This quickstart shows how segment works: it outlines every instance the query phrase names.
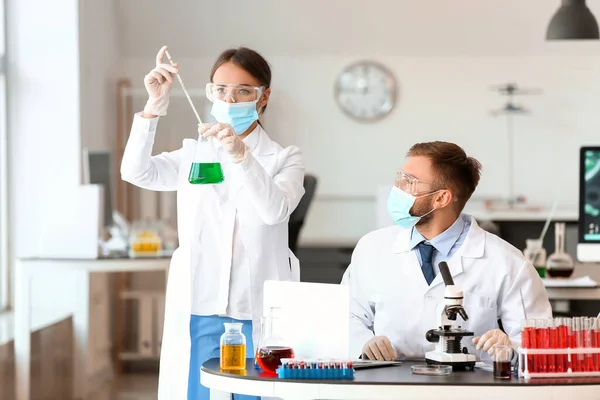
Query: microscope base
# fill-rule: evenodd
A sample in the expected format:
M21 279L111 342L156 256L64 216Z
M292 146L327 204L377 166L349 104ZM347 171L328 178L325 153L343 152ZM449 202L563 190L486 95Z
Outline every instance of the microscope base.
M434 351L426 353L426 363L432 365L447 365L452 366L453 370L468 370L466 369L474 370L476 360L475 356L471 354L457 353L455 354Z

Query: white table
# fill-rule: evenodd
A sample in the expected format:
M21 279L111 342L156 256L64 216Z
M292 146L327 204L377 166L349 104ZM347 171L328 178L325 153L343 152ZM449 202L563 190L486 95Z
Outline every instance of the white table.
M103 315L108 314L108 287L101 279L99 284L94 284L96 276L120 272L168 271L170 258L142 259L107 258L103 259L19 259L15 266L14 342L16 365L16 382L17 400L30 400L31 341L32 315L47 314L69 314L73 316L74 335L73 395L76 400L85 398L87 392L88 376L92 363L96 363L93 367L94 372L110 365L110 342L102 343L110 339L99 336L95 329L90 329L91 320L90 315L94 307L102 307L105 311ZM93 357L87 357L90 353L89 344L94 340L101 341L101 352ZM110 320L96 322L102 327L106 324L105 337L108 333ZM98 365L99 361L105 364Z
M224 373L219 370L218 359L212 359L203 365L200 378L203 385L211 389L210 400L229 400L231 393L236 393L257 396L275 397L287 400L300 400L323 399L336 400L407 399L414 400L429 399L457 400L480 399L491 400L524 399L564 400L572 398L589 399L598 399L600 395L600 378L568 379L552 379L528 381L514 377L510 380L494 380L492 373L480 370L456 372L447 377L433 377L412 374L410 367L415 362L405 362L402 366L373 369L358 371L354 381L321 381L283 380L261 376L252 366L252 359L247 360L250 366L245 375Z

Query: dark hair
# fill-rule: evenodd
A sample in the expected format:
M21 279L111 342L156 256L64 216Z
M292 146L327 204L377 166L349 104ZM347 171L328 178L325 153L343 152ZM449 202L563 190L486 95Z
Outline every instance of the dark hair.
M437 176L433 183L438 189L443 188L448 188L452 193L456 200L459 212L462 211L467 202L475 190L481 177L481 165L479 161L472 157L468 157L463 149L454 143L437 141L433 142L418 143L412 146L408 152L407 156L422 156L426 157L431 161L434 174Z
M246 71L259 81L260 85L265 87L265 90L270 87L271 81L271 69L267 61L257 52L245 47L240 47L236 49L230 49L223 51L214 64L210 74L210 80L212 83L215 72L218 68L225 63L230 62L240 67ZM266 105L259 111L263 113L266 108Z

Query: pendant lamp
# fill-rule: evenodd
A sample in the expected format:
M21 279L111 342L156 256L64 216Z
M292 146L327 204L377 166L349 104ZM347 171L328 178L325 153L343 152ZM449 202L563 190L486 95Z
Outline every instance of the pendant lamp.
M585 0L561 0L561 5L552 18L547 29L546 40L582 40L599 39L600 37L598 25L596 19L587 6Z

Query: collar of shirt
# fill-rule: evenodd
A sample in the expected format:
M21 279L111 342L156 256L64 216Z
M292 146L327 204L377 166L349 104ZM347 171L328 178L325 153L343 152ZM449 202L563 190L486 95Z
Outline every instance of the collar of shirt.
M420 243L424 241L434 246L436 250L444 256L447 256L454 245L460 237L465 227L465 221L461 214L452 225L442 233L430 240L426 240L418 230L414 226L411 231L410 244L411 251Z
M246 145L251 152L257 147L259 140L261 125L257 123L256 127L242 140ZM214 144L217 149L222 147L221 143L215 136L215 140Z

